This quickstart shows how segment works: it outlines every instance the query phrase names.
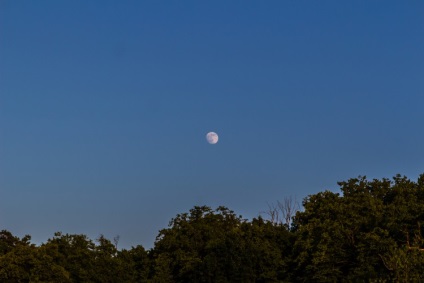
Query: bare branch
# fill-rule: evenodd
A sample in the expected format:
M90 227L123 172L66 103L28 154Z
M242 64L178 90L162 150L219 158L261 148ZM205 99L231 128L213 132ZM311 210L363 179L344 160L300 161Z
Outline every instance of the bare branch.
M281 201L279 201L275 204L268 204L268 210L263 213L269 216L269 221L274 224L279 225L285 225L288 227L290 227L292 220L296 213L296 212L300 210L300 205L296 198L291 197L286 197Z
M115 246L116 249L118 249L118 245L120 237L119 235L116 235L113 239Z

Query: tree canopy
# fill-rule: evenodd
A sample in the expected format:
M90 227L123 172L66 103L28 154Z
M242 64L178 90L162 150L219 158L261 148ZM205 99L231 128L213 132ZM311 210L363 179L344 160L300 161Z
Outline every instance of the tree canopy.
M140 245L127 249L117 249L117 237L113 242L101 235L93 241L85 235L58 233L39 246L32 244L30 235L20 238L5 230L0 231L0 282L308 282L375 282L392 281L407 282L424 280L424 241L423 237L424 213L424 174L414 181L397 174L393 179L369 180L364 176L339 182L340 192L325 191L307 196L298 210L296 205L286 199L277 206L269 206L270 211L249 221L226 207L195 206L187 212L179 214L171 220L168 227L159 231L153 248L147 251Z

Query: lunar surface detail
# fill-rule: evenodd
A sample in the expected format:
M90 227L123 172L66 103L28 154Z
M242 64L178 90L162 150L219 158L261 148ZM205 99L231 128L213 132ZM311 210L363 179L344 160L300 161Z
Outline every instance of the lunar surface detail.
M218 135L214 132L209 132L208 134L207 132L206 139L209 144L215 144L217 143L219 138L218 139Z

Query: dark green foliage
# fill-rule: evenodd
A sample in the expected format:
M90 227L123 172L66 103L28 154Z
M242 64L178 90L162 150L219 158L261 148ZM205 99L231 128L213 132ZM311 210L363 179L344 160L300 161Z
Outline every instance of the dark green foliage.
M97 245L84 235L63 235L60 233L56 233L54 239L49 239L47 243L43 245L51 257L68 271L72 282L146 282L148 266L147 252L140 246L127 250L118 251L113 243L102 235L97 239Z
M328 191L307 197L303 204L305 211L297 213L294 222L294 231L296 239L293 256L296 262L295 279L305 281L366 281L380 279L400 281L414 279L423 279L420 266L424 266L423 257L423 248L421 224L424 220L423 177L416 183L398 175L391 181L387 179L369 181L362 177L339 183L343 196Z
M2 235L8 235L8 238L2 237L2 244L6 243L10 244L11 249L0 257L0 282L71 282L68 272L48 255L43 247L38 248L28 242L31 239L27 236L22 239L15 237L8 231L2 231Z
M339 183L340 193L325 191L306 197L303 202L303 210L297 212L292 220L274 214L279 211L293 216L292 205L288 210L282 205L288 202L279 203L279 210L271 210L271 219L255 218L250 221L244 219L225 207L212 208L205 206L196 206L187 213L178 214L170 223L169 227L160 231L153 249L146 251L141 245L127 250L118 250L115 244L101 235L94 241L83 235L56 234L44 244L36 246L30 242L30 235L20 238L5 230L0 231L0 282L181 282L420 282L424 279L424 174L415 182L397 174L393 179L371 180L361 177ZM285 219L284 223L275 219Z
M284 225L274 225L260 218L248 222L224 207L213 210L208 207L194 207L189 214L181 214L171 221L169 229L161 230L152 253L155 264L153 279L157 282L276 282L284 276L285 261L282 253L289 249L290 234Z
M122 277L120 278L127 278L128 282L148 282L147 278L148 279L150 267L150 262L148 256L148 254L143 247L139 245L139 246L133 248L129 250L118 251L117 256L121 264L120 273L121 271Z

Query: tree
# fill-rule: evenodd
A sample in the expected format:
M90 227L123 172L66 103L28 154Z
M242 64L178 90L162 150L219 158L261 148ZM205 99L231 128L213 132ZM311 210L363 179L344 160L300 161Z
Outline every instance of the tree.
M244 221L232 211L224 207L218 207L215 211L206 206L200 207L196 206L187 213L179 214L171 221L168 229L161 230L158 236L152 253L155 265L154 278L157 282L165 282L171 280L175 282L241 282L243 275L240 271L243 267L242 264L241 254L243 247L243 242L240 238L240 232L239 227Z
M140 245L137 246L133 247L129 250L124 250L118 251L117 258L119 260L121 268L120 273L125 273L126 275L120 278L128 278L128 282L148 282L149 273L150 269L150 262L147 251Z
M218 207L215 211L206 206L192 208L189 213L178 214L171 222L168 229L161 229L151 255L154 261L154 274L153 278L155 282L279 282L287 277L291 242L290 233L285 225L272 223L264 220L260 217L250 222L243 219L224 207Z
M0 255L2 255L6 254L12 250L16 247L20 245L29 245L29 242L31 238L28 234L21 239L13 235L10 231L5 230L1 230L3 231L0 231Z
M71 280L74 282L92 282L95 271L95 244L86 235L68 234L62 234L61 232L57 232L52 239L49 239L46 244L41 245L46 252L46 254L53 258L54 261L65 269L70 275Z
M424 178L422 174L417 182L413 182L405 177L398 175L391 181L387 179L369 181L364 177L355 178L344 182L339 182L341 189L342 195L327 191L309 196L303 201L304 211L296 214L293 225L296 239L294 247L295 275L296 280L317 281L367 281L375 279L388 280L402 280L406 278L417 278L415 271L420 264L424 265L421 255L417 252L423 247L423 243L417 240L422 232L420 225L424 220ZM410 244L411 235L414 235L414 245ZM399 260L403 261L404 265L394 264Z
M21 239L12 235L10 232L2 231L3 254L0 257L0 282L57 282L62 283L71 282L70 280L69 273L61 266L56 263L53 258L49 256L44 248L38 248L34 245L29 243L30 237L26 236Z

